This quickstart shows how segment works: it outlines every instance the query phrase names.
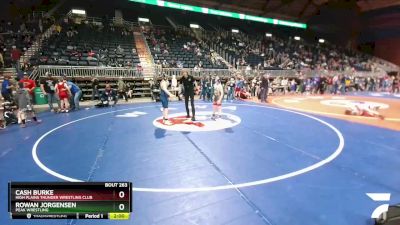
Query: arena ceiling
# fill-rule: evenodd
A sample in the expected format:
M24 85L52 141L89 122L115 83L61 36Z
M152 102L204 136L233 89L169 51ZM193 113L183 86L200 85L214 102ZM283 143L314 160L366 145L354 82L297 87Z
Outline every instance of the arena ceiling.
M182 0L178 1L170 0L172 1L186 4L231 11L240 12L260 16L291 20L306 22L309 18L318 13L321 7L325 5L342 5L346 7L354 7L363 12L387 7L400 5L400 0Z

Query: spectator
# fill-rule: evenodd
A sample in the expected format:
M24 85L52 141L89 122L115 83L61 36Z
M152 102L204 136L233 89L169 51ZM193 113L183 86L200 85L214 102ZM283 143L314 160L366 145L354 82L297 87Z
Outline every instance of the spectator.
M398 76L400 75L398 75L391 78L393 79L392 82L392 93L399 93L400 91L400 84Z
M124 98L127 103L128 99L126 92L127 87L121 76L118 80L117 84L118 90L119 99L120 97Z
M11 56L13 66L16 70L19 75L20 71L20 58L22 54L20 50L14 45L13 47L12 45Z
M95 99L95 98L99 98L100 97L99 94L99 80L97 78L93 78L92 81L92 101L96 100Z
M29 93L31 97L32 100L33 98L33 96L34 90L36 86L35 81L29 78L29 77L26 72L24 72L23 79L22 79L18 82L23 83L24 87Z
M21 127L25 129L26 125L27 113L29 113L32 118L36 123L40 123L42 121L38 119L37 118L33 109L33 107L31 99L29 93L29 89L25 88L23 83L18 83L19 88L16 93L16 97L15 99L18 109L18 117L21 122Z
M113 106L115 106L117 104L118 100L116 92L113 90L109 84L107 84L104 91L103 91L100 100L101 98L101 103L103 107L105 106L109 106L111 101L113 101L112 107Z
M3 53L0 49L0 68L6 67L5 66L3 55Z
M38 25L40 33L43 33L43 25L41 17L38 21Z
M10 76L6 75L5 77L4 75L4 80L3 80L1 92L2 96L3 97L5 101L11 102L13 101L12 90L13 86L10 80Z
M75 84L74 80L70 81L67 81L68 88L70 89L71 95L70 101L71 109L72 110L79 110L80 108L79 103L82 95L82 91L81 90L77 84ZM67 80L65 76L64 79L65 80Z
M143 75L143 69L140 63L138 63L136 67L138 75L141 76Z
M124 49L119 45L118 45L116 50L115 50L117 54L123 54L124 53Z
M57 97L55 91L55 86L57 82L56 79L53 78L51 73L50 72L46 72L47 76L43 79L41 81L40 86L43 93L43 94L47 96L49 108L51 112L54 112L53 103L56 102L58 106L58 110L61 108L60 105L59 99Z
M236 83L234 78L232 77L231 77L227 84L228 89L227 92L227 101L230 100L232 101L234 99L234 95Z
M260 98L262 103L266 103L267 101L268 92L269 86L269 76L268 74L264 74L261 79L261 83L260 88L261 88L260 93Z
M61 28L60 24L56 24L55 27L55 32L56 30L57 34L60 34L62 30L62 26Z

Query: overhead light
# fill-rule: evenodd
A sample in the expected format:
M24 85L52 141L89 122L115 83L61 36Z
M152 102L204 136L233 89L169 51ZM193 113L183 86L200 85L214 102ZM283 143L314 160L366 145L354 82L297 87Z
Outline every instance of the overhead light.
M71 10L72 14L85 15L86 15L86 11L84 10L77 9L73 9Z
M190 24L190 28L194 28L197 29L199 28L199 25L197 24Z
M295 36L294 39L298 41L300 40L300 37L299 36Z
M232 29L232 33L239 33L239 30L235 29Z
M323 39L319 39L319 43L324 43L326 41Z
M266 33L267 38L268 37L272 37L272 34L270 33Z
M151 21L147 18L143 18L139 17L138 20L140 22L148 22Z

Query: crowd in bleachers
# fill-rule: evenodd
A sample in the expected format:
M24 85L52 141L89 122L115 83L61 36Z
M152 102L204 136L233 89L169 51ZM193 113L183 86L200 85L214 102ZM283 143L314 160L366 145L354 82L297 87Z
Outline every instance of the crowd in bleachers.
M190 34L189 34L184 31L176 31L172 29L151 28L143 30L156 64L163 68L193 68L198 69L202 68L215 69L227 69L226 65L222 62L221 58L217 57L214 52L212 52L204 42L198 40Z
M268 69L304 69L302 68L318 69L337 70L342 71L351 68L364 71L370 71L374 69L371 57L354 51L325 43L309 44L301 40L296 40L292 37L281 38L277 36L272 36L268 37L264 35L249 35L242 33L219 32L215 35L208 35L209 39L207 41L209 44L216 43L226 52L228 52L235 60L236 67L243 67L250 66L251 68Z
M140 61L135 48L134 39L131 28L123 27L117 27L111 24L98 24L85 21L81 24L76 24L69 21L64 21L63 23L56 25L55 34L45 41L44 46L36 56L31 58L31 63L42 65L59 65L82 66L128 67L135 67Z
M23 53L32 45L36 37L41 34L54 22L54 18L43 17L42 15L38 15L34 17L33 16L17 18L12 21L1 20L0 25L0 67L9 67L13 65L15 68Z

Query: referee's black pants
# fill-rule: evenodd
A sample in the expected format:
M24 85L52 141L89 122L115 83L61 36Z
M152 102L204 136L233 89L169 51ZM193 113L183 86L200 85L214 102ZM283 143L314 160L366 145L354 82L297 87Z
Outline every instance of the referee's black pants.
M189 115L189 110L188 103L190 97L191 106L192 110L192 117L195 117L195 113L194 100L194 92L189 93L185 92L184 94L185 104L187 115L188 117Z

